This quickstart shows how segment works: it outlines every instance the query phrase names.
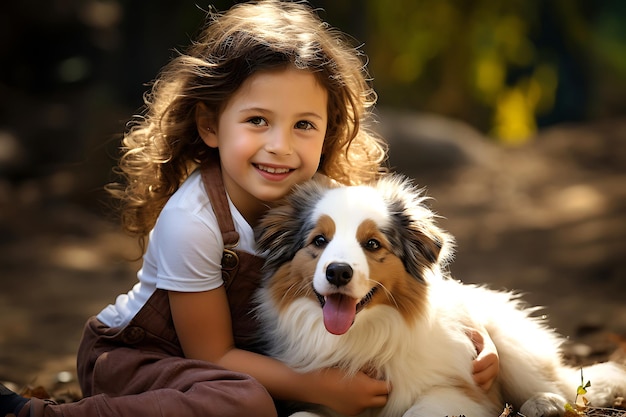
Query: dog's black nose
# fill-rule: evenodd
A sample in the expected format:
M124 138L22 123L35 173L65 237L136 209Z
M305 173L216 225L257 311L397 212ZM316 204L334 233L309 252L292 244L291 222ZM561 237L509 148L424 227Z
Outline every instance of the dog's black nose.
M345 263L332 263L327 266L326 272L326 277L329 282L334 285L338 287L344 286L349 283L353 275L353 270L349 264Z

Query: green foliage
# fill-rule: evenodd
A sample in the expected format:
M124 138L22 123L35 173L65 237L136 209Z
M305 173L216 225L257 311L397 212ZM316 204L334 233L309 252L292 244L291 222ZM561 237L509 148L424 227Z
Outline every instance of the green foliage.
M626 97L626 27L624 20L626 9L618 0L589 3L566 0L514 0L502 1L482 0L365 0L358 4L365 8L365 48L382 104L436 112L466 120L501 141L514 144L528 140L541 125L562 121L590 118L615 111L610 105Z
M583 415L587 408L588 402L584 396L587 392L587 390L591 385L590 381L584 382L583 370L581 367L581 384L577 388L576 393L575 404L566 403L565 406L566 417L578 415Z

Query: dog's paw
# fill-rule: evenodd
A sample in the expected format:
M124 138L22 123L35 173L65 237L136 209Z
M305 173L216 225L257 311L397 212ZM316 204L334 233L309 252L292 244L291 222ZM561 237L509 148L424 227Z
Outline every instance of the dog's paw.
M539 393L527 400L520 408L520 413L527 417L554 417L563 416L567 400L560 395L552 393Z

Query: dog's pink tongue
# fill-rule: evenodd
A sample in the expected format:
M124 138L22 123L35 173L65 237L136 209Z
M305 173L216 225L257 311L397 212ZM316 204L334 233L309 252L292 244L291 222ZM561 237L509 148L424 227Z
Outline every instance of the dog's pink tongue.
M338 335L341 335L348 331L354 320L356 313L356 307L357 301L356 299L339 294L334 294L326 297L323 309L324 324L328 332Z

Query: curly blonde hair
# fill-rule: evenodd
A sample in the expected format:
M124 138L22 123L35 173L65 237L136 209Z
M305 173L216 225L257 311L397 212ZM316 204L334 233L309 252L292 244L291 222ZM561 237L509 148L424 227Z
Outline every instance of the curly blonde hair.
M328 125L318 172L346 185L372 180L383 171L382 165L386 157L386 145L369 129L376 95L368 83L368 75L359 49L351 46L344 34L330 27L307 5L300 3L263 0L258 2L238 4L222 14L213 10L208 12L206 25L188 49L171 60L162 70L146 96L144 114L131 122L122 142L122 154L116 171L126 181L109 184L106 189L122 203L122 222L125 230L144 239L153 227L164 204L194 169L208 158L210 149L199 137L195 120L195 108L202 102L216 119L229 99L249 76L260 71L292 66L312 72L328 93Z

